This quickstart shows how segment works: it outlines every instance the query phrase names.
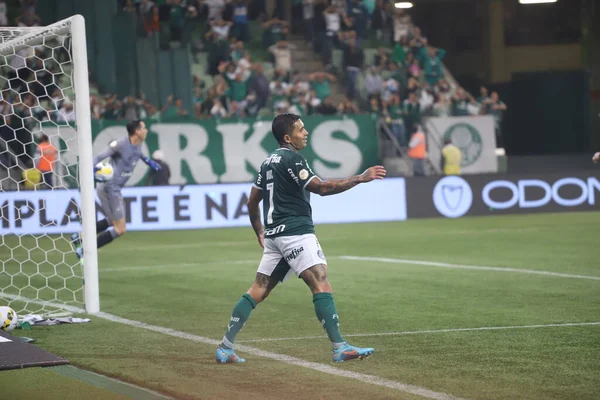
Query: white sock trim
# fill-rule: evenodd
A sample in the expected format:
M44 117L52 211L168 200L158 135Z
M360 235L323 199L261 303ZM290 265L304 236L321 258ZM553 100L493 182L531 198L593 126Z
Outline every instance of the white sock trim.
M231 342L224 336L222 342L226 347L233 349L234 347L233 343Z

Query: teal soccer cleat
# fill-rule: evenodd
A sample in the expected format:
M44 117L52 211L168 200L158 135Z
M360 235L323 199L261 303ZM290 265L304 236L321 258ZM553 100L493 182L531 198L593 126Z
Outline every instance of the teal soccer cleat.
M354 359L363 359L369 356L374 353L374 348L360 348L352 346L345 342L345 345L337 349L333 349L332 358L334 362L342 362Z
M242 363L246 361L245 359L240 357L236 355L235 351L232 349L228 349L218 346L216 350L216 359L217 363L225 364L226 363Z

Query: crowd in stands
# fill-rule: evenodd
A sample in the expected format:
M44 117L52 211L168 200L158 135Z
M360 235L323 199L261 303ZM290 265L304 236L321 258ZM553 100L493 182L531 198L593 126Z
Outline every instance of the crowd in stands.
M422 116L456 116L490 114L494 116L499 127L506 106L494 91L488 95L483 87L479 97L475 98L445 76L442 63L446 52L430 44L421 29L413 24L410 16L405 10L394 8L394 2L381 0L296 0L291 2L292 24L276 9L271 17L266 16L263 1L241 0L121 0L124 9L136 13L144 23L143 35L161 31L173 41L190 41L193 48L208 52L207 74L212 78L208 81L194 80L193 109L189 112L169 100L161 109L148 103L142 98L120 100L110 96L103 102L93 98L96 118L125 118L125 104L133 117L132 109L140 110L136 116L192 116L198 118L224 118L263 115L292 111L302 115L320 114L329 115L368 112L386 119L401 145L406 145L414 126L420 122ZM291 34L300 34L323 62L323 70L300 73L293 66L294 45L288 41ZM268 49L271 66L267 71L263 62L255 60L248 46L251 39L261 42L262 49ZM248 26L251 19L260 20L262 30L260 38L251 38ZM366 60L365 48L375 42L379 45L374 59ZM201 43L194 42L189 33L196 28L201 31ZM341 65L334 65L333 59L335 50L342 52ZM343 87L343 99L335 95Z
M498 130L506 107L494 91L490 95L484 86L476 99L445 74L442 63L446 51L432 46L419 27L414 26L408 13L393 7L393 2L360 0L298 0L292 2L292 23L283 19L285 15L277 10L270 16L266 16L263 0L118 0L122 11L134 13L141 22L141 35L166 34L168 42L191 43L193 48L207 53L206 76L193 79L193 107L186 108L181 99L170 96L159 105L150 103L143 95L125 97L104 93L92 81L91 114L95 120L113 120L189 118L238 118L251 116L270 117L283 111L305 115L331 115L368 113L383 120L402 147L408 146L411 134L424 116L494 115ZM74 122L74 108L68 93L53 85L61 51L51 57L43 53L48 48L27 48L17 57L10 59L0 101L0 112L5 123L0 130L2 136L31 131L36 121ZM295 45L288 41L293 34L301 35L324 64L323 70L300 73L293 64ZM30 26L40 22L35 12L36 0L21 0L20 15L12 22ZM261 23L260 38L253 37L248 26L251 18ZM257 41L267 57L255 60L256 50L248 50ZM378 45L367 58L365 48L373 49L373 41ZM341 54L341 62L334 62L336 52ZM0 0L0 23L3 8Z

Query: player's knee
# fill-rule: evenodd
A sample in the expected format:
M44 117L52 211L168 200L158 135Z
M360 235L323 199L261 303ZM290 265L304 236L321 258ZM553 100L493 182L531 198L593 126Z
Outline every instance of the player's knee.
M313 294L322 293L332 293L332 288L327 278L327 268L325 264L319 264L311 267L302 272L300 276L305 282L308 286Z
M319 282L312 286L311 287L312 292L313 294L322 293L332 293L332 288L331 284L327 281L323 282Z

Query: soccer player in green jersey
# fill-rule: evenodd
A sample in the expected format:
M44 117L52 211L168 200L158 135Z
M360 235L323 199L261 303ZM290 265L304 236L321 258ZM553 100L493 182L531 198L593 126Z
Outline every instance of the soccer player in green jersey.
M332 293L332 287L327 278L327 262L315 234L309 197L311 192L324 196L344 192L361 183L384 178L386 171L382 166L371 167L361 174L347 179L323 181L313 173L305 158L298 152L307 146L308 132L298 114L282 114L274 118L272 132L280 146L262 163L248 200L249 217L259 243L264 250L254 282L234 307L223 341L216 350L216 361L220 363L245 362L234 352L234 339L248 319L253 309L266 298L275 286L293 274L303 279L312 292L315 311L318 319L326 331L333 347L332 361L340 362L369 356L374 352L374 348L357 348L346 343L339 330L339 319ZM259 205L263 201L264 228L261 220Z

